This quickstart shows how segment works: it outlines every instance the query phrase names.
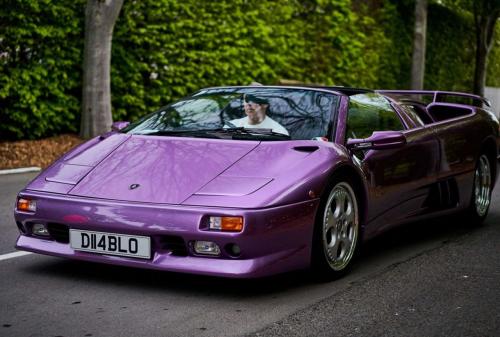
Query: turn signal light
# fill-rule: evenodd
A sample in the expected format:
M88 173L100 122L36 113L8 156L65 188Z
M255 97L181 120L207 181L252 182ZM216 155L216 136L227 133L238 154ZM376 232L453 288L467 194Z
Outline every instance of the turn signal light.
M17 210L27 212L36 212L36 201L22 198L19 198L17 201Z
M242 231L243 227L243 218L241 217L210 217L210 223L209 227L211 230L230 231L237 232Z

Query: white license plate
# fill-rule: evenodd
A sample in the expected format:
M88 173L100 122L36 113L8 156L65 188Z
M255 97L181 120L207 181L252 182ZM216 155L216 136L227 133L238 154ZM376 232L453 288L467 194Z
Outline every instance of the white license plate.
M125 256L140 258L145 259L149 259L151 254L151 248L150 237L101 232L87 231L82 230L70 229L70 246L75 250L91 252L102 254Z

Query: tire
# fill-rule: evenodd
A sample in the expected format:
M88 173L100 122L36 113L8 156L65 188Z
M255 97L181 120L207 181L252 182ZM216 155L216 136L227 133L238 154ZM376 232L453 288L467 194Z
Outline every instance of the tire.
M474 225L478 225L482 223L487 216L491 202L492 188L492 170L491 163L488 157L485 153L482 153L479 158L476 164L476 168L474 174L473 186L469 208L467 209L466 214L469 222Z
M355 192L354 184L346 178L334 180L330 186L332 186L322 199L317 213L313 241L312 267L317 277L323 280L330 280L338 278L346 274L349 270L355 257L358 252L361 239L361 227L360 222L358 197Z

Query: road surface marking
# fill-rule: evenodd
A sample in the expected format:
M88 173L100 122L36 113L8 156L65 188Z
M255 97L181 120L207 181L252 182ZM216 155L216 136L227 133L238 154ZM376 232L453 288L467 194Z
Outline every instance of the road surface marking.
M9 259L23 256L33 254L30 252L29 252L20 251L16 252L0 255L0 261Z

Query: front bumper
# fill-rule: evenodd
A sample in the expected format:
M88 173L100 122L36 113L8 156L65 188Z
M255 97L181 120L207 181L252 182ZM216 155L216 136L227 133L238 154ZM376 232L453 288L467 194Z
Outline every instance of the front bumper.
M308 267L310 262L311 247L315 215L318 204L318 199L289 205L263 209L237 209L120 202L30 191L26 190L19 195L37 200L37 212L33 214L15 211L15 218L21 232L15 248L38 253L88 261L143 268L226 277L243 278L260 277ZM151 259L147 260L118 256L106 255L73 250L64 234L69 228L122 234L151 236ZM209 215L222 216L244 216L244 230L238 233L209 231L204 224ZM210 257L197 255L192 248L192 243L196 240L211 241L217 243L222 251L220 256ZM33 236L29 230L32 223L45 223L51 228L56 227L58 232L51 232L51 238L41 238ZM236 243L241 249L241 254L236 257L223 248Z

